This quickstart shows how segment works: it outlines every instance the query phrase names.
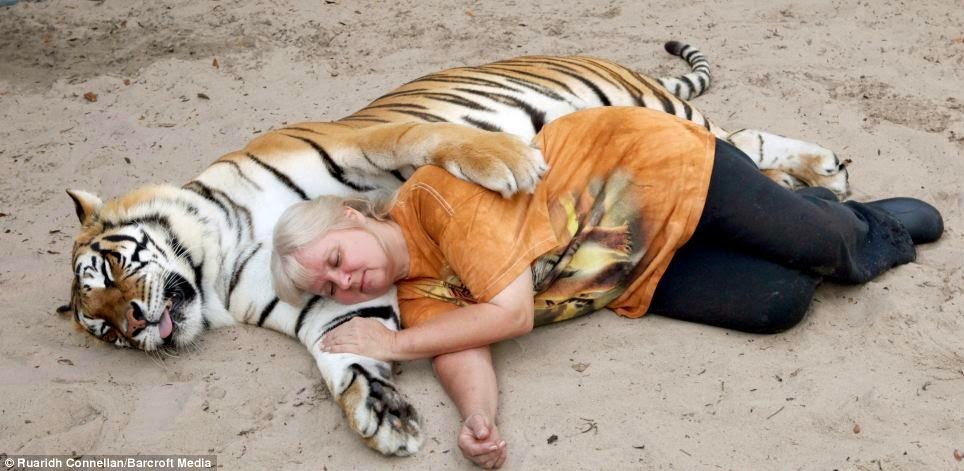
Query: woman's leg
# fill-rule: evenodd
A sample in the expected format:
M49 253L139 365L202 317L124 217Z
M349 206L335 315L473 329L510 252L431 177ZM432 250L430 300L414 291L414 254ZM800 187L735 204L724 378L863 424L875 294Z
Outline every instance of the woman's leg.
M678 251L658 284L648 312L683 320L748 332L765 334L783 331L797 324L807 311L820 278L748 254L723 247L691 242Z
M848 283L866 282L890 268L914 260L915 252L910 235L897 219L880 209L856 202L840 203L823 198L820 194L791 192L779 186L760 173L746 155L725 141L717 140L717 149L706 204L692 241L731 247L738 251L833 281Z

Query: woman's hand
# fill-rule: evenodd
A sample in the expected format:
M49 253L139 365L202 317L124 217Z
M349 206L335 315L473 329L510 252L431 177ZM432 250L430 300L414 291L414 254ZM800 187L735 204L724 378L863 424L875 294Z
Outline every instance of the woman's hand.
M496 426L482 415L476 414L468 417L463 423L458 439L458 444L463 456L483 468L487 469L500 468L507 458L507 451L506 442L501 437Z
M368 318L356 317L327 333L321 341L321 350L327 353L350 353L385 361L392 361L397 359L395 350L396 340L396 332L387 328L377 320Z

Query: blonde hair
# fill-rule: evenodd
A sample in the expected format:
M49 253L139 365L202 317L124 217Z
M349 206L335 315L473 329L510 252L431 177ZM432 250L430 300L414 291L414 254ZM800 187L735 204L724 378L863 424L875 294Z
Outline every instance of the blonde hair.
M271 270L273 286L277 295L282 301L298 307L304 300L306 288L312 285L315 275L295 259L295 253L307 244L332 231L358 228L367 230L364 223L346 216L345 208L354 209L366 217L379 221L389 220L388 213L394 204L396 196L395 192L380 191L360 196L344 197L324 195L312 200L297 203L289 207L280 217L273 231L273 248L271 258Z

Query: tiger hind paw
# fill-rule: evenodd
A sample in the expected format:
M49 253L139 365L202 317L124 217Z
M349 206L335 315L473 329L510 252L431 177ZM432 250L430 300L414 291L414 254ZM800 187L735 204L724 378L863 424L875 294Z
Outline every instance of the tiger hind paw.
M778 183L792 189L798 186L814 186L827 188L836 194L839 199L844 199L850 194L849 175L846 167L849 161L841 161L835 153L819 145L756 130L747 129L732 133L726 139L749 156L765 174Z

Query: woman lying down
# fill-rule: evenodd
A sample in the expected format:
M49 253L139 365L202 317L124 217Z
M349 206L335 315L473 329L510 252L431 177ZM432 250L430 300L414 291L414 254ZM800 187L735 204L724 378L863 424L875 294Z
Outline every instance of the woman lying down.
M533 194L520 194L508 199L430 165L416 171L392 198L376 201L324 197L288 208L275 230L272 266L275 287L281 298L296 305L306 293L327 296L347 305L373 299L397 285L403 331L393 332L374 319L354 318L325 336L320 347L329 353L352 353L387 361L431 358L437 377L465 420L457 440L464 456L483 468L499 468L509 455L497 425L498 392L489 345L528 333L534 326L565 320L604 308L634 319L649 312L684 320L753 333L776 333L800 322L820 281L860 284L916 257L914 245L938 240L944 227L937 209L916 199L897 198L865 203L839 203L832 192L816 187L791 193L765 177L745 154L698 126L668 114L647 109L609 107L576 112L548 124L535 139L550 166Z

